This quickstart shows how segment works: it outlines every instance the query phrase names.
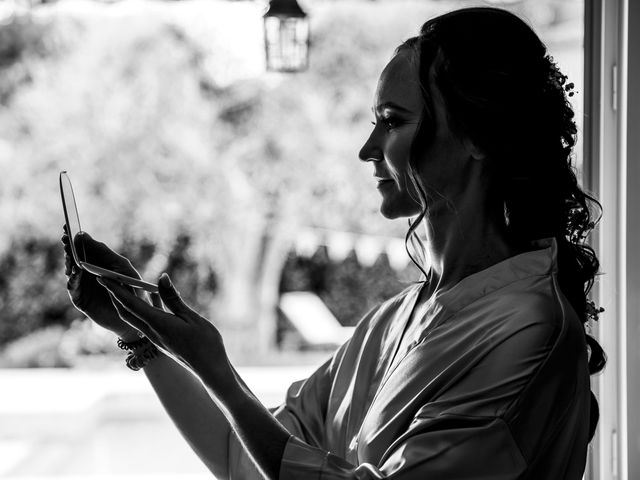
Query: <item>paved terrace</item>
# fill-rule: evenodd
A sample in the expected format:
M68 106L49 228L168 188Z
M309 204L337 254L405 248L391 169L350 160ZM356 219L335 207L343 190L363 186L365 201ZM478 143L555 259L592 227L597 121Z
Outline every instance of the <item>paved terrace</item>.
M0 370L0 478L15 480L126 480L130 479L179 480L212 479L211 475L187 445L166 415L143 374L122 370L94 371L51 369L23 369L17 370ZM242 367L237 369L254 393L269 407L280 404L290 382L307 377L315 366Z

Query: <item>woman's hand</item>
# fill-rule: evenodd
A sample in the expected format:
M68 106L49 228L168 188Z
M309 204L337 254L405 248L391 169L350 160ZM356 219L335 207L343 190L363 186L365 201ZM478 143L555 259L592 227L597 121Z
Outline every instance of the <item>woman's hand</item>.
M64 246L65 256L65 274L68 278L67 285L68 294L74 306L84 314L101 326L113 332L125 340L137 338L136 330L121 320L106 290L98 283L95 275L81 269L75 262L72 255L68 233L65 225L61 240ZM128 259L109 249L104 243L96 241L86 233L82 233L82 239L88 262L107 269L136 278L141 278ZM80 240L76 237L76 244Z
M116 281L104 278L98 279L109 291L120 316L145 335L157 346L193 371L201 380L218 405L251 457L258 465L265 478L278 479L284 450L291 435L284 427L258 400L235 373L227 357L219 331L208 321L186 305L171 283L167 275L163 273L158 282L159 294L165 305L173 314L150 305L136 296Z
M186 305L165 272L158 281L159 293L163 303L172 313L167 312L140 299L127 288L114 280L103 278L98 280L109 292L120 318L149 338L157 347L164 351L197 374L215 393L236 380L224 348L222 337L213 324Z

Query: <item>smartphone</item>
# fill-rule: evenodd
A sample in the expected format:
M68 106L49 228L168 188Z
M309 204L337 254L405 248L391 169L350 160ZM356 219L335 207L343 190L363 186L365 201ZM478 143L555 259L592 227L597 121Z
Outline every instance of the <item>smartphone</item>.
M79 216L71 182L66 171L62 171L59 176L60 190L65 220L70 240L71 251L76 264L82 269L97 276L113 279L129 286L147 291L153 293L159 292L157 285L94 265L86 261L86 258L82 235L78 235L82 232Z

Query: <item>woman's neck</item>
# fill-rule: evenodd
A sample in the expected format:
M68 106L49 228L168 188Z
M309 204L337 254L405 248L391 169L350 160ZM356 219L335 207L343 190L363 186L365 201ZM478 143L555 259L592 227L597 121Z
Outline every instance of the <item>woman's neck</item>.
M428 289L431 294L439 290L445 290L450 288L467 276L487 268L508 258L521 253L526 250L521 246L517 246L507 240L506 229L497 221L490 219L476 211L465 215L465 210L459 209L455 212L447 212L435 218L425 217L423 224L425 228L427 241L426 246L431 266L428 281L430 285Z

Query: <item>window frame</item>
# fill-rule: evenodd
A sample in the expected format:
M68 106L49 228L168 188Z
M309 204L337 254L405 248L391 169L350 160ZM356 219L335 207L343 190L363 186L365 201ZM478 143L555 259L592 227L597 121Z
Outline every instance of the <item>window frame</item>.
M640 135L632 129L640 124L640 91L628 89L628 85L637 85L640 80L640 32L628 26L640 24L640 3L627 0L585 0L585 59L584 186L602 202L604 214L592 240L600 259L602 276L598 277L591 297L606 309L598 325L593 325L593 332L608 353L608 363L603 374L594 377L592 382L600 403L600 423L591 449L585 477L591 480L626 480L640 478L640 449L636 438L640 432L640 418L628 407L640 404L640 369L637 340L640 324L640 255L632 248L640 243Z

